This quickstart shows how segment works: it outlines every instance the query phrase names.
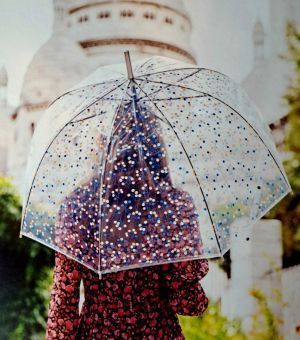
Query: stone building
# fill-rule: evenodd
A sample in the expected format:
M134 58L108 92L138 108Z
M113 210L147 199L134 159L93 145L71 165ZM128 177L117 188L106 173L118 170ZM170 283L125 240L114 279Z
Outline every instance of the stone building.
M243 81L242 85L264 115L265 121L269 124L278 148L281 150L287 127L287 109L283 97L293 72L291 63L284 58L287 54L287 47L285 35L286 29L286 25L288 21L300 22L300 2L296 0L271 0L270 5L269 24L265 28L259 17L253 29L253 48L254 54L253 67L251 71ZM282 153L283 158L286 156Z
M13 141L9 172L14 178L17 186L22 193L22 175L26 166L26 162L30 140L37 122L51 101L100 66L123 61L123 53L126 49L131 51L132 59L140 58L157 54L195 63L189 42L191 23L181 0L127 1L123 0L111 1L77 0L68 1L60 0L54 0L54 13L53 34L50 38L35 54L29 66L25 75L21 94L20 103L13 116L13 121L16 137Z
M0 174L3 174L7 176L11 173L9 172L10 164L10 156L13 151L11 147L12 147L14 135L14 126L11 117L12 111L13 113L13 108L8 105L7 98L7 93L8 79L7 72L4 66L0 68L0 120L1 124L0 129Z
M194 63L196 62L189 38L192 27L190 19L184 8L184 2L180 0L121 0L107 1L85 0L53 0L54 10L53 34L34 56L25 75L19 106L13 109L6 103L7 75L5 69L0 70L0 115L1 119L0 134L0 172L13 176L18 187L22 192L22 177L25 167L29 143L36 124L51 101L100 66L110 63L121 62L123 58L123 51L129 49L133 59L158 54ZM284 321L283 329L288 339L296 339L300 318L297 313L300 309L299 293L295 289L295 282L299 282L300 266L281 271L281 238L280 225L278 221L261 221L254 229L254 233L249 242L242 241L232 245L232 276L230 280L212 261L210 273L205 279L206 288L213 300L221 299L222 312L231 317L238 316L244 318L244 327L249 328L251 317L256 307L253 299L249 294L249 287L258 286L268 294L274 287L282 293L282 301L289 305L283 310L277 302L271 307ZM291 70L288 65L278 55L285 52L284 27L288 18L300 21L300 2L296 0L270 0L269 25L263 25L259 17L253 28L253 49L254 53L253 68L242 84L264 114L266 122L271 126L278 147L282 144L287 123L286 110L281 99L286 87ZM266 257L273 260L260 260ZM258 259L260 264L256 266Z
M281 323L279 330L286 340L300 339L300 294L297 290L300 272L300 265L284 269L282 267L282 237L280 220L261 220L253 228L251 236L248 241L241 229L238 234L238 239L232 240L231 257L231 278L229 279L218 273L218 269L213 265L213 275L205 279L204 284L208 291L212 288L211 295L221 303L222 312L230 318L238 317L243 320L243 328L247 330L251 329L253 317L259 305L249 292L253 288L257 288L265 295L272 311ZM264 26L258 17L253 29L253 68L241 84L262 112L265 120L270 127L277 146L281 152L282 159L287 157L282 148L285 135L288 124L287 109L282 98L289 83L292 72L291 65L281 57L287 52L285 36L285 26L288 20L300 23L300 2L296 0L271 0L270 4L269 25Z

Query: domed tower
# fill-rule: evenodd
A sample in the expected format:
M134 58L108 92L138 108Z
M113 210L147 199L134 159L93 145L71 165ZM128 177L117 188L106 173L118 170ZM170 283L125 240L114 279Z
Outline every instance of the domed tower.
M66 24L65 17L67 12L64 2L60 0L54 0L54 13L53 34L51 38L43 44L31 60L24 77L20 98L20 103L15 115L15 146L13 152L13 163L11 163L10 172L15 179L16 184L22 194L22 181L29 149L30 141L36 125L49 104L53 100L86 76L89 70L86 56L80 46L66 35Z
M0 128L0 175L8 175L8 169L10 150L12 146L13 130L13 126L10 117L13 109L9 105L7 101L7 95L8 77L6 69L3 65L0 69L0 123L1 121Z
M59 32L63 33L66 29L66 21L67 13L68 13L66 1L58 0L53 0L53 30L54 34L58 32Z
M27 112L32 112L45 109L49 103L51 101L77 82L87 74L87 60L80 46L62 34L54 34L38 51L34 56L28 67L24 77L23 85L21 93L21 106L26 108Z
M285 92L286 84L283 77L287 74L286 65L279 57L276 53L269 55L267 55L264 49L266 41L266 39L263 26L260 21L257 21L253 29L253 68L244 80L243 85L249 95L260 109L267 124L271 124L285 115L286 109L283 102L282 96Z
M48 106L50 102L81 80L87 73L87 67L86 58L80 46L62 34L56 29L54 35L40 48L31 61L25 74L20 99L20 103L15 121L15 125L16 145L14 158L15 162L11 169L12 174L17 180L17 184L21 191L22 173L24 172L30 141L36 125L42 115Z
M263 60L265 57L265 34L263 25L261 21L257 20L254 27L253 33L254 53L254 64L256 64Z
M182 0L116 0L112 1L78 0L74 0L70 2L68 9L67 22L69 33L80 45L96 66L123 61L123 51L130 50L132 58L141 58L153 55L162 55L189 62L195 64L195 60L191 52L189 41L191 29L191 22L189 17L185 11Z
M189 62L195 64L195 60L190 50L189 39L191 28L191 22L184 9L182 0L67 0L53 0L54 19L53 24L53 35L38 51L33 58L25 74L19 107L15 115L15 126L16 146L14 150L14 161L10 171L15 178L21 192L22 175L25 167L31 137L38 121L50 102L85 77L99 66L124 61L124 50L130 50L132 59L148 57L154 55L161 55Z
M259 108L264 116L265 122L270 126L276 144L281 153L282 158L286 157L283 144L287 127L287 108L283 98L289 83L289 78L292 74L292 68L290 63L280 58L280 54L284 54L286 51L285 29L287 21L292 18L291 8L291 4L300 2L296 0L283 1L275 0L270 3L270 15L269 22L265 22L263 26L259 19L253 29L253 47L254 55L253 68L243 82L243 86ZM264 32L268 32L267 36Z

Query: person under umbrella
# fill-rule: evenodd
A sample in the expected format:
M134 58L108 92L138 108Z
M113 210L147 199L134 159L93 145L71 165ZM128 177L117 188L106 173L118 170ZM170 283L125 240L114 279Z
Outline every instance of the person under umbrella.
M104 181L100 181L97 175L85 181L72 192L62 203L57 218L55 232L55 242L62 248L68 249L68 256L56 250L54 272L47 323L46 339L184 339L176 314L187 315L202 315L208 305L208 299L199 281L206 275L209 269L208 260L204 258L186 261L188 257L194 258L202 253L201 228L198 224L193 199L187 192L174 187L170 174L166 150L157 119L144 104L142 114L136 113L130 103L121 105L116 114L111 138L107 151L108 157L102 168ZM100 247L100 270L105 273L102 277L79 262L91 263ZM85 299L79 315L79 291L81 278L83 282ZM96 218L100 203L101 223L100 245L95 231L99 229L99 222ZM100 150L106 143L98 135L97 144ZM153 265L158 258L161 264ZM165 244L164 239L168 239L169 243ZM95 247L86 247L94 243ZM130 268L123 271L119 268Z
M136 61L132 69L128 50L125 54L127 74L123 64L101 67L73 88L63 94L52 103L39 122L32 139L26 171L20 237L26 236L68 256L94 271L99 275L115 271L192 259L221 257L230 249L232 241L242 229L250 236L255 223L291 190L288 180L268 126L261 120L261 113L240 86L227 76L216 71L158 56ZM61 227L56 221L59 210L68 211L68 205L61 206L62 201L77 188L79 196L81 184L93 177L92 186L99 199L95 201L87 190L84 194L89 204L76 214L71 210L74 220L63 228L69 231L65 243L60 243L56 236ZM176 209L180 217L181 200L168 194L168 187L187 192L195 204L193 225L183 222L175 236L171 233L179 218L169 209L165 209L171 201L179 203ZM153 139L159 130L165 144L161 146ZM89 226L80 223L80 219L88 213L91 219ZM169 168L157 170L167 154ZM97 150L97 140L101 132L104 147ZM150 121L155 117L157 125L153 122L147 128L146 113ZM70 204L76 208L78 197ZM195 225L201 226L201 237ZM127 191L126 186L136 185Z

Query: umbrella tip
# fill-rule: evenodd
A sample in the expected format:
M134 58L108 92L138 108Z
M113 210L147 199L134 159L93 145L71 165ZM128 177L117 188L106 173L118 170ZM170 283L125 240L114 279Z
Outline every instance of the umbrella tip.
M131 62L130 55L129 51L125 51L124 53L126 65L127 71L128 80L129 78L130 80L134 78L133 73L132 66Z

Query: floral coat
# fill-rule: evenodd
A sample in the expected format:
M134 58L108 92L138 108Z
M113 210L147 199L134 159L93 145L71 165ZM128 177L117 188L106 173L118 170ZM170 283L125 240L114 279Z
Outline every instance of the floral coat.
M168 340L175 339L184 339L176 314L193 316L200 315L207 309L208 299L199 281L207 274L209 268L207 259L202 259L152 266L104 274L100 280L97 274L73 260L56 251L54 274L50 300L46 334L46 339L83 339L87 340L102 339L164 339ZM79 315L79 290L81 278L83 280L85 295L85 300Z

